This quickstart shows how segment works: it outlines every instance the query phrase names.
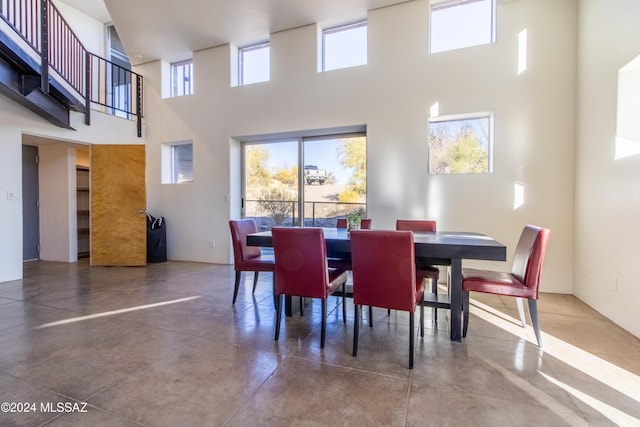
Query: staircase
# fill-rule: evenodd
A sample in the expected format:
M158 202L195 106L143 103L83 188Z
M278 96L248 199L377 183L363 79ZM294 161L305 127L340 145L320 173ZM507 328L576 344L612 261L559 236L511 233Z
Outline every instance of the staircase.
M0 92L59 127L70 129L70 111L84 112L86 125L91 124L91 110L95 109L111 114L137 121L138 138L142 133L142 112L143 78L136 73L87 51L54 5L50 0L0 0Z

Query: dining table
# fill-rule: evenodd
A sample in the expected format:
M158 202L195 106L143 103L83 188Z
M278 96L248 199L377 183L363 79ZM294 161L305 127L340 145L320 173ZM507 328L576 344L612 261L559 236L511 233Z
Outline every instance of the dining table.
M449 280L449 296L426 294L424 305L432 307L450 309L450 340L460 342L462 339L462 260L506 261L507 252L506 246L488 235L474 232L442 231L435 232L413 232L416 262L422 265L433 265L446 266L450 269ZM327 256L332 258L351 259L350 235L347 229L329 228L322 228L327 246ZM271 230L259 232L248 234L246 242L248 246L273 247Z

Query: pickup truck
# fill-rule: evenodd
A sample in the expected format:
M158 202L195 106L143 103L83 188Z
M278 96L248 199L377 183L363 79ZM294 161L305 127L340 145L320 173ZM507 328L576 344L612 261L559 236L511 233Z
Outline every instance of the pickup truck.
M324 185L326 180L327 174L325 170L320 170L317 166L313 165L305 165L304 172L306 183L310 185L314 182L318 182L320 185Z

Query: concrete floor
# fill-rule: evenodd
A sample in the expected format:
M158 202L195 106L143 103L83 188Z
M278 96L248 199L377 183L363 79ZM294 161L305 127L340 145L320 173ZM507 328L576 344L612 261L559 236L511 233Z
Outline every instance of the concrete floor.
M271 274L263 273L255 295L251 296L251 274L246 274L236 305L232 306L233 266L180 262L160 263L138 268L90 267L85 259L77 264L41 262L26 263L24 279L0 284L0 403L4 402L0 416L0 426L277 426L324 425L385 426L532 426L640 425L640 341L569 295L541 294L539 307L545 350L538 349L530 326L525 330L518 325L514 299L472 293L472 314L467 338L461 343L450 343L444 309L436 326L428 309L425 336L416 340L415 369L408 370L408 313L374 309L374 328L368 327L365 309L358 358L352 358L353 304L347 299L349 320L343 325L338 297L330 298L326 349L319 349L319 302L315 300L302 317L285 318L279 342L273 340L274 311L271 295Z

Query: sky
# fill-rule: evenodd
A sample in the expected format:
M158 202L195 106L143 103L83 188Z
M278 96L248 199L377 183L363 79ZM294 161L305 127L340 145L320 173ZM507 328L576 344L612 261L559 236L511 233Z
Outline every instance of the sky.
M348 169L343 169L338 160L338 152L339 140L333 139L317 140L306 141L304 147L305 152L304 165L314 165L321 169L325 170L329 173L333 173L336 178L336 183L343 184L347 184L352 171ZM297 165L298 154L297 141L292 141L263 144L259 146L265 148L269 151L268 167L273 170L275 168L288 168Z

